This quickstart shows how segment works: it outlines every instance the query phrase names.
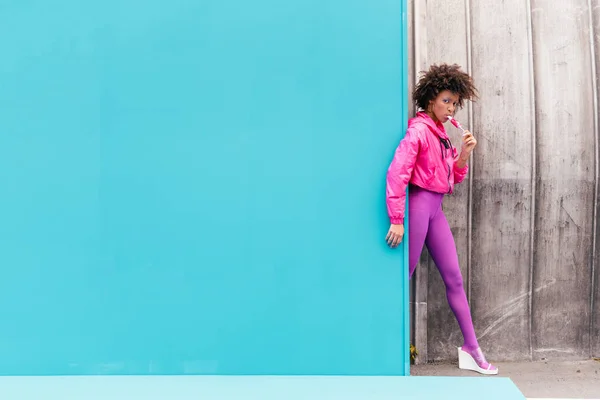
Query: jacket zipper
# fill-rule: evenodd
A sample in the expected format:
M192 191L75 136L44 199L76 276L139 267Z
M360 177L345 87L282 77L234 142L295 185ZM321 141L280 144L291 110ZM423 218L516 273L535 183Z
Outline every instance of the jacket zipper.
M452 193L451 192L450 177L450 166L447 161L445 161L448 168L448 174L447 178L448 184L448 194Z
M450 194L451 193L450 176L451 171L450 170L450 166L447 161L445 155L444 148L446 147L442 144L442 140L440 140L440 145L442 160L446 164L447 168L447 174L448 192L446 193Z

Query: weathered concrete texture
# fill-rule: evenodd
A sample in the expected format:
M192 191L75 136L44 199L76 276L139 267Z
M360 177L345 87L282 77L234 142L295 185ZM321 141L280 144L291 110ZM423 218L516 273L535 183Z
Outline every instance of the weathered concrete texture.
M472 293L472 313L479 343L489 356L504 361L522 360L530 351L530 339L529 335L530 319L529 307L530 237L529 233L531 189L530 180L515 180L495 179L485 181L479 180L475 182L474 192L478 201L474 201L474 222L473 236L478 239L473 241L473 265L471 277Z
M595 357L600 357L600 263L600 255L598 251L600 244L599 237L600 224L597 223L595 235L595 247L596 251L593 275L592 277L593 281L592 308L593 316L591 334L591 342L592 352ZM592 9L592 19L595 50L596 82L600 81L600 8L597 0ZM600 95L597 88L597 83L595 87L596 91L595 95L600 105ZM598 213L600 202L600 198L596 198L596 212ZM596 115L600 115L600 109L596 109ZM596 137L596 146L598 146L598 137ZM596 190L598 190L598 182L596 182ZM600 193L596 193L597 197ZM598 131L598 126L595 127ZM595 163L598 163L598 158Z
M428 285L428 265L430 257L425 247L411 283L411 287L414 298L411 306L413 328L411 332L411 342L418 348L420 348L424 355L428 354L427 343L428 315L427 293ZM427 361L422 357L417 359L415 362Z
M538 183L536 187L535 230L533 321L533 357L537 359L559 355L563 358L579 358L589 356L591 268L593 225L593 211L595 206L594 165L595 159L594 94L591 84L592 68L590 44L588 2L584 0L556 2L534 0L532 4L534 62L536 74L537 168ZM554 34L560 25L560 35Z
M593 317L591 333L591 351L593 357L600 358L600 283L600 268L598 268L598 256L597 258L595 274L595 290L593 308Z
M576 361L572 362L542 362L496 363L500 371L499 377L509 377L527 398L558 398L581 399L600 399L600 362L594 361ZM443 364L428 364L411 367L411 375L418 376L480 376L474 372L459 370L456 364L450 363ZM481 376L482 379L494 379L497 377L489 377ZM482 393L482 399L487 397Z
M490 357L503 360L519 360L530 353L530 309L529 304L531 261L532 190L534 125L532 121L533 110L529 51L527 2L471 1L472 41L472 75L479 89L480 99L474 103L474 131L478 138L478 147L474 155L474 167L472 251L472 265L470 279L472 312L479 341Z
M599 99L597 84L600 77L600 2L585 0L554 1L550 0L463 0L451 2L441 0L409 1L411 28L412 79L416 79L416 72L438 62L458 63L473 76L480 93L480 100L458 113L458 118L480 141L473 157L469 179L457 186L456 194L446 199L444 209L453 231L478 337L487 354L499 360L581 359L600 354L600 229L596 210L600 203L597 172ZM462 336L447 304L445 289L433 262L426 256L418 267L429 271L427 275L417 274L414 288L418 295L419 310L415 309L414 340L420 350L420 361L453 360L454 348L462 343ZM449 125L448 130L454 143L460 146L459 133Z
M600 359L600 256L597 250L596 251L596 258L593 285L594 292L592 302L592 317L591 326L592 324L590 339L592 356ZM598 249L600 245L599 240L600 236L597 232L596 237L596 248ZM597 231L599 230L600 228L600 224L597 224ZM599 198L596 205L600 204L600 200Z

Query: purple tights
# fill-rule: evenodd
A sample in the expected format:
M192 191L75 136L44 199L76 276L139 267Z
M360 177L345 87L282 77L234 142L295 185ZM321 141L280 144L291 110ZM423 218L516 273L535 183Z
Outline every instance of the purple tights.
M411 279L425 243L428 250L438 269L446 287L446 294L449 305L455 315L464 338L464 348L472 351L479 347L475 333L468 303L463 284L462 276L459 265L455 242L448 223L442 209L443 194L434 193L415 186L409 186L409 270Z

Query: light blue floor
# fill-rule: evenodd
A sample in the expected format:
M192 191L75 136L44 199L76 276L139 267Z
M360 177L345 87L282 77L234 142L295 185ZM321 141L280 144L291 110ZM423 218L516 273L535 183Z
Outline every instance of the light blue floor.
M471 400L521 400L526 399L509 378L493 377L456 378L452 377L315 377L311 376L293 377L244 376L83 376L79 377L0 377L0 399L5 400L185 400L318 400L322 399L363 400L417 399L422 400Z

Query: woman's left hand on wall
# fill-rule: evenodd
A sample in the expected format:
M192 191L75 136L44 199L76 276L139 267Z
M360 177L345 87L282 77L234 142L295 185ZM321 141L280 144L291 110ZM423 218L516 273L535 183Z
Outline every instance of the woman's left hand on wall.
M386 237L386 241L390 247L394 248L398 246L401 242L403 238L404 234L404 228L403 224L391 224L390 228Z

